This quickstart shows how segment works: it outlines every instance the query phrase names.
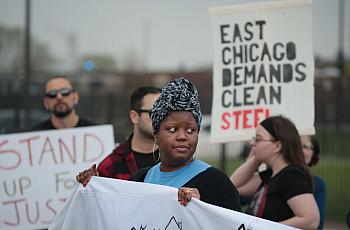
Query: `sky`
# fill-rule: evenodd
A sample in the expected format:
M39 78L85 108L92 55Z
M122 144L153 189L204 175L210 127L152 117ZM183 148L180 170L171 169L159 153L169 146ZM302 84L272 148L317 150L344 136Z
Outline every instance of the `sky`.
M213 61L212 38L208 8L211 7L256 2L263 2L263 0L150 0L139 1L132 0L32 0L32 36L49 46L50 53L54 55L58 61L58 67L64 70L69 69L73 61L82 56L93 53L112 57L120 69L126 68L131 65L140 66L150 71L159 71L188 70L211 66ZM324 59L332 59L336 57L338 48L339 14L339 0L313 0L313 36L314 54ZM0 0L0 24L11 27L24 27L25 0ZM350 2L345 0L345 44L345 54L350 57Z

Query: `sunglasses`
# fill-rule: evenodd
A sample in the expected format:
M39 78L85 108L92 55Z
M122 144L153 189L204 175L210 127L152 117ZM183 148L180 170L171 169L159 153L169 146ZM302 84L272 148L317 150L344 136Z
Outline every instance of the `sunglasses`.
M56 98L59 92L61 95L61 96L65 97L70 95L74 90L69 88L60 88L62 89L55 90L51 90L45 93L45 96L49 98Z

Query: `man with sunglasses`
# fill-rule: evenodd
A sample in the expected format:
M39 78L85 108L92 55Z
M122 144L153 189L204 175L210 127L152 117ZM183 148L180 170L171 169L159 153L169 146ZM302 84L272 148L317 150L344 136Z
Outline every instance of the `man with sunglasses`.
M84 177L89 179L93 176L99 176L118 179L128 180L140 169L155 165L159 160L159 155L158 146L156 146L153 134L152 123L150 115L154 103L160 95L162 89L153 87L140 87L132 93L130 100L130 106L129 115L133 128L133 132L126 141L122 143L118 146L103 160L96 169L96 163L88 169L81 172L77 175L77 180L82 181L78 178Z
M79 101L79 94L74 89L70 81L64 76L54 76L46 82L44 89L44 97L43 101L45 109L50 112L50 118L43 122L35 126L34 126L33 130L46 130L68 128L96 125L96 124L86 119L79 116L78 115L75 110L75 107Z

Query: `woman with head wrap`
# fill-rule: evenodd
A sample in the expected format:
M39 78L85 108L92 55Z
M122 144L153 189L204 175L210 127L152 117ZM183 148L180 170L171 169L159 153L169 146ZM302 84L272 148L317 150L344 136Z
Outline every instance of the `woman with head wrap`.
M179 78L169 82L164 88L160 96L153 106L151 117L156 144L159 146L160 162L151 168L146 168L141 170L134 176L134 180L149 183L164 185L179 188L179 200L181 204L186 205L194 197L208 203L233 210L240 211L239 195L236 189L224 172L212 167L206 163L202 161L194 159L194 155L196 150L198 139L198 135L202 118L197 90L191 82L183 78Z
M266 119L260 123L256 130L256 135L251 142L251 153L246 162L232 173L231 179L237 188L241 196L253 197L246 211L248 213L262 218L303 229L317 229L319 222L319 213L317 205L312 193L313 191L313 182L308 168L305 162L300 139L297 129L291 121L281 116L275 116ZM262 162L268 165L268 169L259 173L255 173Z
M191 82L183 78L178 78L168 83L162 90L161 94L154 104L151 115L154 137L155 135L155 142L159 147L160 162L152 167L141 169L130 179L136 181L157 184L178 188L178 200L183 205L187 205L191 198L193 197L214 205L237 211L241 211L238 192L226 174L202 161L194 159L194 155L197 147L198 135L202 118L197 90ZM96 171L93 167L77 175L77 180L85 186L86 186L92 175L96 175Z

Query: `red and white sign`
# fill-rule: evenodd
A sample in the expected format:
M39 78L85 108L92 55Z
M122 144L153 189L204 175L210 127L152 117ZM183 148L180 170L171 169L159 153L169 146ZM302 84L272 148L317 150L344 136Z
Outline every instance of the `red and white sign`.
M101 125L70 129L63 129L46 131L30 132L5 135L0 135L0 229L4 230L17 229L32 229L47 228L51 223L53 219L63 206L65 201L76 186L75 175L80 171L89 167L94 163L98 163L108 154L114 149L114 137L112 125Z
M254 135L256 126L267 117L275 115L282 115L293 121L301 134L314 134L314 65L312 41L312 9L311 0L289 0L285 1L278 1L210 8L214 50L212 119L211 124L211 143L222 143L234 141L248 140Z

